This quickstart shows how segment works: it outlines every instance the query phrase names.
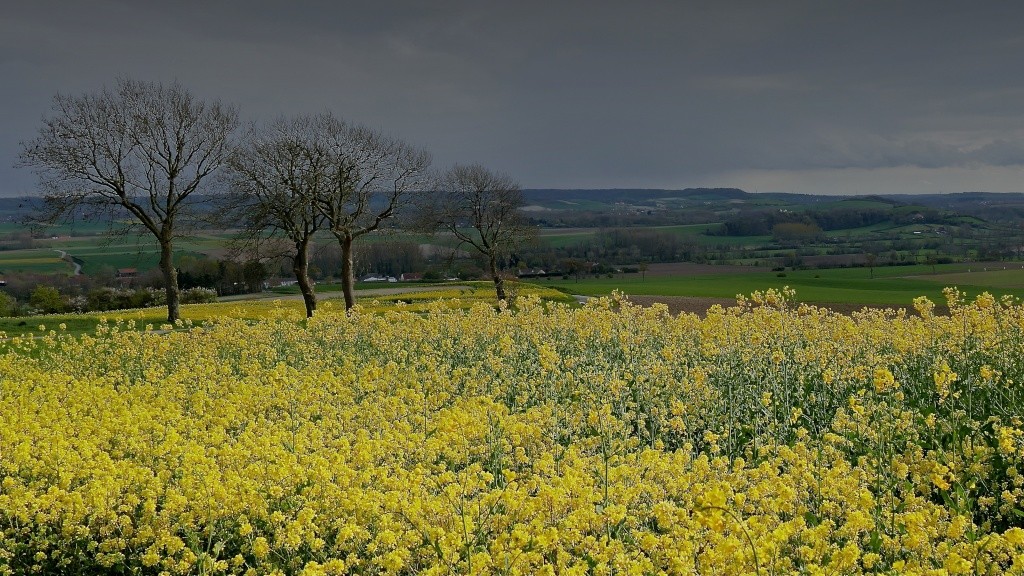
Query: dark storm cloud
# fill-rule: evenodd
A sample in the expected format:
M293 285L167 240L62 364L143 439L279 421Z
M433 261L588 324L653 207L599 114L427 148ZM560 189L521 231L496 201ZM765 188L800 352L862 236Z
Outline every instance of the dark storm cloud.
M248 118L328 110L401 136L432 151L440 165L475 160L513 174L529 187L729 185L730 175L755 171L815 172L817 188L824 170L971 170L984 190L984 166L1017 167L1024 163L1024 34L1019 29L1024 10L1012 2L592 2L278 2L237 0L169 3L115 2L26 2L5 10L0 25L0 118L4 127L0 150L1 194L32 190L33 175L11 170L20 140L31 138L54 92L91 92L121 75L161 81L177 80L200 95L236 102ZM802 186L797 176L786 180L795 190Z

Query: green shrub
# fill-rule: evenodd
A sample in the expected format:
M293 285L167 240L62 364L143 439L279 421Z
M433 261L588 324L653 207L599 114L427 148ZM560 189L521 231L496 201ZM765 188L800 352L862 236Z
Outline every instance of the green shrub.
M197 287L183 290L180 295L180 302L183 304L193 304L212 303L217 301L217 294L215 290L207 288Z
M4 292L0 292L0 317L9 317L17 315L17 302L15 298Z
M43 285L38 285L31 294L29 302L32 307L43 313L55 313L65 311L67 307L66 303L59 291L55 287Z

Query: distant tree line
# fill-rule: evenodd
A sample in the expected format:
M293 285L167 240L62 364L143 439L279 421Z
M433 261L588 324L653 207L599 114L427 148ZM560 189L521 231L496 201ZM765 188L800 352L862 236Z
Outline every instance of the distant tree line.
M36 245L31 233L28 231L14 232L0 235L0 251L11 250L33 249Z
M0 290L0 316L120 310L166 305L166 293L162 284L163 278L159 270L143 271L132 277L118 277L110 267L93 274L73 276L25 272L4 274L5 285ZM211 302L219 295L260 291L266 278L266 267L261 263L239 263L229 260L216 260L184 255L176 268L181 278L181 299L184 304ZM243 285L236 284L246 280L246 272L251 283Z
M719 221L721 217L712 211L695 209L677 210L660 209L652 206L648 208L639 207L617 211L569 209L526 213L525 217L530 224L541 227L566 228L606 228L663 226L670 225L700 224Z
M955 224L957 220L951 215L932 208L912 208L901 207L892 209L867 208L861 209L850 208L840 209L791 211L773 210L743 212L724 221L715 233L727 236L763 236L776 234L778 226L795 224L816 228L821 231L830 231L860 228L888 222L894 225L919 224ZM799 230L793 227L784 227L780 230ZM804 235L812 228L803 228Z
M85 290L79 287L65 285L61 287L49 283L36 285L18 298L14 295L22 291L0 290L0 317L21 316L40 314L74 313L119 310L160 306L165 305L165 290L149 286L129 287L98 286ZM216 300L217 294L215 290L201 287L194 287L181 290L181 299L184 304L208 303Z
M599 230L590 241L568 246L563 251L563 256L571 258L581 258L611 262L638 262L642 261L663 262L691 261L698 250L694 243L685 241L683 237L673 233L649 228L614 228Z
M241 262L229 259L213 259L184 255L178 260L177 269L181 289L196 288L206 288L214 290L220 295L227 295L260 292L269 276L269 270L266 263L256 260Z
M357 277L372 273L396 276L406 272L423 271L432 264L418 243L396 239L368 243L356 246L353 252L353 270ZM317 279L338 277L342 267L342 253L337 243L325 243L313 247L310 265L310 275Z
M823 211L763 211L743 213L724 221L716 233L727 236L762 236L774 234L775 226L793 224L815 227L819 230L833 230L864 227L892 220L891 210L869 209L838 209Z

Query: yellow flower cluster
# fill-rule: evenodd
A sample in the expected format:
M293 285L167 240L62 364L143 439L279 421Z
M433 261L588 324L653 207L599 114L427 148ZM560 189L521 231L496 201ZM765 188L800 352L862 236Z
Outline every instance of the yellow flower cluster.
M521 295L515 307L427 305L421 310L323 311L305 323L269 305L265 321L227 318L166 333L130 330L124 323L106 324L93 334L75 338L57 333L0 343L0 574L638 574L1024 574L1024 395L1024 308L1011 301L963 302L951 291L949 316L937 316L921 301L921 317L872 310L848 316L791 304L786 293L769 292L701 318L634 306L620 297L593 300L579 310Z

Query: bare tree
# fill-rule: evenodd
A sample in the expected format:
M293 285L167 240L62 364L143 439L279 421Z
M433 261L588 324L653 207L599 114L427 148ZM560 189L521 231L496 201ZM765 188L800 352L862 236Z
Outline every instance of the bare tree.
M469 245L487 259L489 272L494 281L497 298L504 301L506 295L499 265L503 258L530 240L536 232L535 228L527 223L519 209L525 204L520 186L509 175L492 172L480 165L455 165L441 177L438 192L432 204L435 223L452 234L463 244Z
M255 251L257 257L286 257L292 261L292 269L304 300L307 317L312 317L316 307L316 297L309 275L310 248L314 234L324 226L325 218L317 208L316 199L324 193L333 169L335 156L332 144L337 133L346 127L328 114L315 116L302 116L291 119L281 118L265 127L252 127L229 159L227 177L230 187L226 213L243 224L242 243ZM283 239L287 239L287 250L279 251Z
M429 182L430 154L401 141L360 126L351 126L336 133L334 164L327 193L319 197L318 204L328 223L328 228L340 244L342 255L342 286L347 310L354 305L353 243L357 238L380 229L382 224L408 203L412 194L423 191Z
M190 199L225 161L229 152L229 138L239 122L235 107L216 102L202 101L177 84L166 85L123 79L112 89L79 96L55 95L51 116L45 117L37 138L22 144L19 165L33 168L39 176L44 193L44 218L51 221L70 216L112 217L119 212L126 212L154 236L160 247L160 264L167 295L168 321L175 322L180 316L179 295L176 270L173 261L173 246L185 218Z

